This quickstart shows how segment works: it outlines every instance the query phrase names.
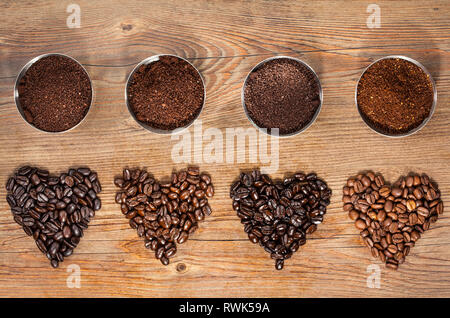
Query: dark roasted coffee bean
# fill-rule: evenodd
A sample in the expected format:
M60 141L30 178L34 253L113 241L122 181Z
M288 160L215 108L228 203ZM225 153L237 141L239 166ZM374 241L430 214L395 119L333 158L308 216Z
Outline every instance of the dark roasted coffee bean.
M42 240L38 238L37 240L36 238L36 244L40 251L45 254L46 252L47 254L47 247L46 247L44 242Z
M282 270L284 265L284 260L282 259L277 259L275 262L275 268L278 270Z
M63 256L66 257L67 257L73 254L73 250L72 248L68 248L63 252Z
M165 257L167 256L162 256L160 259L161 263L166 266L170 263L169 258Z
M86 177L90 175L91 171L89 168L78 168L77 171L79 173Z
M55 256L58 251L60 246L58 242L53 242L50 246L48 250L50 254L50 255Z
M57 268L59 265L59 261L56 259L52 259L51 261L51 265L53 268Z
M83 191L78 187L74 187L73 190L74 193L77 197L84 198L86 194L87 193Z
M101 184L100 183L98 179L93 182L92 183L92 187L96 194L99 194L102 190Z
M93 207L95 211L97 211L101 209L101 202L99 198L96 198L94 201Z
M56 235L53 236L54 240L59 241L61 241L62 240L64 236L63 237L63 232L61 231L58 232L54 234Z
M68 175L64 178L64 183L69 187L73 187L75 182L73 177Z
M39 177L36 173L35 173L31 175L30 179L32 183L32 184L36 186L40 184L41 181Z
M16 201L13 195L9 194L8 194L6 198L7 202L11 208L12 208L16 207L17 203L16 205Z
M281 182L273 182L268 175L261 175L257 169L250 173L241 173L239 180L231 186L230 196L233 200L233 208L241 219L250 241L260 244L276 260L276 268L280 270L283 266L283 260L290 258L293 252L306 242L305 232L311 235L316 229L318 224L322 222L331 193L326 184L313 173L306 175L300 172L291 177L287 177ZM348 200L350 211L352 204Z
M72 232L69 226L67 225L63 227L63 235L65 239L69 239L71 237L72 233Z
M13 177L9 178L6 186L7 193L8 192L12 192L13 189L15 185L15 180Z

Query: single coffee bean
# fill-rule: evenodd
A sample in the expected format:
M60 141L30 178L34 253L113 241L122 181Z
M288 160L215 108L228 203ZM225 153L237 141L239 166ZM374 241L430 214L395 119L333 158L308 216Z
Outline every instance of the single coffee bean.
M277 259L275 263L275 268L278 270L282 270L284 266L284 260L282 259Z
M356 228L360 230L364 230L367 227L366 222L361 219L357 219L359 220L356 220L355 224Z
M188 234L187 232L183 231L182 231L179 236L177 241L179 244L183 244L187 240L189 235Z
M169 258L165 256L162 256L160 259L161 263L166 266L169 264Z

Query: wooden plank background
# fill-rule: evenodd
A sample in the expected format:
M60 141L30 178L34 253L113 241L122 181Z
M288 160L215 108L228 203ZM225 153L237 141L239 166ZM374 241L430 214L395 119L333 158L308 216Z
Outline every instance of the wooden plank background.
M397 272L390 271L381 266L381 288L369 289L366 284L368 264L382 264L372 259L367 248L360 243L356 229L343 211L341 203L342 187L347 177L365 169L379 171L390 181L410 171L426 172L439 183L446 208L450 207L450 129L450 1L376 1L381 9L381 29L369 29L366 24L368 1L137 1L75 1L81 8L81 29L69 29L66 25L66 6L74 1L5 1L0 3L0 197L0 296L77 297L121 296L168 297L255 296L260 297L403 296L450 297L450 224L449 211L426 233ZM241 107L240 91L245 75L257 62L274 55L285 54L303 59L318 72L324 91L323 108L316 122L306 132L294 137L280 139L280 163L275 178L297 170L314 171L327 181L334 193L324 222L301 250L287 262L284 271L276 271L268 254L248 241L229 200L229 186L241 169L252 168L258 164L202 164L201 168L212 175L217 193L211 203L214 212L187 243L181 246L170 266L164 267L144 248L143 243L129 227L114 200L113 176L121 172L123 166L146 166L157 177L168 175L173 169L186 166L171 162L171 150L176 141L146 131L131 119L124 102L124 88L127 75L141 59L159 53L172 53L188 58L201 70L207 84L207 103L200 117L204 129L214 127L225 133L225 127L251 127ZM6 200L4 183L15 168L26 163L46 167L57 173L71 166L86 165L98 172L104 191L101 196L103 205L74 254L55 271L34 244L13 221ZM429 69L437 83L438 105L432 120L421 132L407 138L391 139L377 135L367 128L360 118L354 104L354 89L361 71L374 59L391 54L403 54L418 60ZM95 93L94 104L85 122L70 133L56 135L41 133L28 126L19 115L13 102L13 87L16 76L24 64L33 57L48 52L65 53L79 60L92 77ZM78 264L81 269L81 289L71 289L66 286L68 264ZM179 264L185 264L185 270L176 271Z

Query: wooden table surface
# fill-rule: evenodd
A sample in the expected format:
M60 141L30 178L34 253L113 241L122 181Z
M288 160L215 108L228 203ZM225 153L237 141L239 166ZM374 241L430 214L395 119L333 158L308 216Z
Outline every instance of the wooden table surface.
M378 260L373 260L341 205L342 187L349 176L366 169L378 171L391 181L411 171L426 172L440 185L445 207L450 207L450 107L450 1L376 1L381 9L381 28L367 28L367 1L192 1L17 1L7 0L0 3L0 203L0 297L81 297L120 296L157 297L264 297L401 296L450 297L450 212L444 210L444 214L420 240L397 272L387 270ZM304 60L316 70L322 82L324 97L322 110L316 122L305 132L295 137L279 139L279 168L274 178L299 170L316 173L327 181L334 194L324 221L299 252L286 262L283 271L275 271L272 259L265 251L249 242L237 217L231 208L229 186L242 169L250 169L263 163L201 163L200 167L212 175L217 193L211 201L213 213L187 243L180 246L177 254L168 267L163 267L143 245L114 202L113 177L125 167L145 166L157 177L167 176L174 168L183 168L186 164L173 162L171 153L176 141L167 136L153 134L140 127L129 115L124 102L124 89L127 76L137 63L148 56L169 52L186 58L199 68L206 82L207 101L201 116L203 130L216 127L225 135L227 127L251 128L241 106L241 86L248 71L261 60L276 55L290 55ZM75 252L57 269L52 269L31 238L14 222L5 198L4 184L13 170L23 164L33 164L59 173L71 166L87 165L98 172L104 190L101 196L103 204ZM426 66L436 81L438 92L438 104L433 118L423 130L410 137L395 139L379 136L367 128L358 115L354 102L354 89L362 70L373 60L391 54L402 54L416 59ZM93 106L84 123L68 133L53 135L39 132L26 124L17 112L13 98L13 85L21 68L30 58L49 52L60 52L76 58L85 66L93 81L95 97ZM81 28L68 28L66 7L74 2L81 7ZM381 288L367 288L367 267L372 264L380 265ZM81 288L69 288L66 283L70 263L81 268Z

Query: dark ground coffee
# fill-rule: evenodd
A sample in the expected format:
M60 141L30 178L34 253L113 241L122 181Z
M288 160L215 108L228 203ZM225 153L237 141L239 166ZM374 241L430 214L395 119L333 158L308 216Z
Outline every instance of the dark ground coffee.
M131 77L127 91L129 105L138 120L154 128L165 130L171 130L186 126L196 118L202 109L204 98L204 89L202 80L196 69L187 62L182 59L172 56L160 56L158 61L139 67Z
M311 70L301 63L291 59L283 58L278 58L267 62L249 75L244 91L245 98L244 99L248 114L257 126L268 129L270 134L270 128L279 128L279 134L284 135L291 134L302 129L311 122L320 104L320 86L316 76Z
M42 130L50 132L58 132L70 129L79 123L86 115L90 106L92 97L92 90L89 78L83 68L75 61L67 57L56 55L52 55L42 58L33 64L27 71L18 84L19 102L23 110L24 116L29 123Z
M379 61L367 69L360 79L357 90L357 103L363 117L369 125L380 132L394 135L406 133L420 126L423 122L430 114L432 107L434 95L432 83L428 75L418 66L413 63L403 59L394 58L390 58Z

